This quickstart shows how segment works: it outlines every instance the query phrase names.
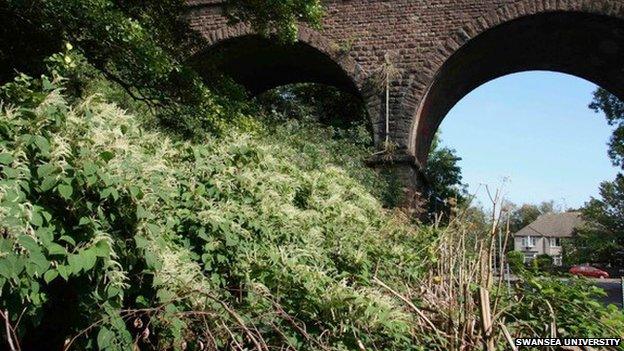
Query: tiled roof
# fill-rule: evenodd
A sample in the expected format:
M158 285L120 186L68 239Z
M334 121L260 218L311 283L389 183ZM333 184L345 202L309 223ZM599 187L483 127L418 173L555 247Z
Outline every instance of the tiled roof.
M534 236L557 237L571 237L574 231L574 228L577 227L583 223L579 212L567 212L561 213L554 214L554 213L542 215L533 222L513 235L516 236Z

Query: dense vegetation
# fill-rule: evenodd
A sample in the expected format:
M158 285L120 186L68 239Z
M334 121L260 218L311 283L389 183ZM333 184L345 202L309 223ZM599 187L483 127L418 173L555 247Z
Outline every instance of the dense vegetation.
M395 284L398 277L415 280L422 264L419 239L406 224L384 215L378 202L359 183L329 162L348 147L350 156L361 154L356 145L329 142L333 132L293 122L272 130L269 137L282 136L283 144L269 144L260 129L257 136L235 134L197 144L169 141L161 134L142 130L135 118L94 97L70 106L58 88L47 79L40 82L24 79L3 89L5 104L20 103L18 107L5 107L2 113L2 221L5 233L1 243L5 255L0 262L5 314L27 316L16 331L27 342L41 342L56 334L56 344L101 320L91 338L79 338L75 341L87 347L90 341L103 349L127 349L134 341L133 329L128 330L122 317L132 317L135 324L148 324L153 337L144 337L140 344L152 343L157 350L181 345L185 340L198 342L206 330L211 331L219 349L229 340L228 328L242 334L239 317L251 325L273 325L286 335L258 336L270 344L289 342L300 346L305 340L283 317L294 313L298 321L324 321L315 327L331 344L352 344L354 327L378 332L376 343L408 342L382 337L399 331L408 337L407 316L365 288L373 274ZM361 176L372 173L351 161ZM206 317L211 317L196 331L194 325ZM316 141L302 136L309 133L319 136ZM392 240L396 245L381 245Z
M364 166L361 160L373 152L367 127L353 118L337 125L326 117L327 106L319 103L290 116L277 109L259 108L225 77L208 86L180 61L187 32L169 32L156 21L177 21L178 2L87 1L2 2L3 10L17 17L16 32L23 25L43 26L54 41L38 38L31 44L46 43L59 53L34 56L22 70L32 74L6 74L0 93L0 318L4 326L0 341L11 350L61 349L110 350L343 350L506 349L509 336L623 336L624 315L592 301L601 292L581 280L564 282L523 272L522 279L509 287L492 277L494 222L461 210L445 226L423 225L402 210L384 208L384 200L397 192L392 180ZM317 1L274 2L275 11L266 11L266 2L231 1L231 19L251 21L262 31L276 30L287 41L298 17L314 22L320 14Z
M0 21L5 24L0 30L0 84L11 80L15 70L35 76L45 72L44 59L53 54L62 51L65 42L71 42L79 56L85 57L92 69L75 74L74 80L86 83L101 75L124 89L133 99L142 101L159 120L160 125L187 138L201 137L207 133L219 134L229 123L245 124L241 114L248 106L243 92L216 71L209 80L203 80L184 63L192 50L201 45L201 38L189 30L184 19L184 0L178 0L86 0L76 1L54 0L1 0L0 5ZM227 0L226 15L234 22L245 20L264 32L276 32L281 40L288 41L296 37L297 21L306 21L312 26L318 25L323 10L318 0L266 1ZM81 84L76 84L73 88L80 89Z
M579 228L572 242L567 243L565 249L568 260L577 263L589 262L614 267L624 268L624 175L620 172L613 181L606 181L601 184L599 190L600 198L591 198L581 210L587 224ZM609 145L608 153L614 166L624 169L624 102L614 95L603 89L598 89L594 94L594 98L589 107L594 110L603 114L607 121L614 129Z

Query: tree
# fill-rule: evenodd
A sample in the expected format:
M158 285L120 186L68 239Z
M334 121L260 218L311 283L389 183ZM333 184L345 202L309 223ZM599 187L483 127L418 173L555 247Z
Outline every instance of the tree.
M572 245L565 246L567 259L573 258L576 264L586 262L607 264L618 266L624 266L624 176L619 174L614 182L603 182L600 187L601 199L592 198L583 208L582 215L586 221L586 225L580 228L573 238Z
M600 186L600 199L592 198L585 205L581 212L587 224L579 229L572 242L564 247L568 261L573 260L573 263L588 262L609 264L613 265L624 266L624 198L624 176L620 173L613 182L603 182ZM593 100L589 106L594 111L603 113L608 123L615 128L609 144L608 154L614 165L624 169L624 102L614 95L603 89L598 89L594 94Z
M509 228L511 233L515 233L528 225L534 221L540 216L544 214L556 212L554 201L545 201L538 205L534 204L524 204L518 208L514 203L510 203L506 206L510 209L507 212L509 216Z
M431 150L425 171L425 174L430 183L432 196L439 201L446 202L451 198L458 206L466 203L466 186L462 182L462 176L461 169L458 163L462 160L457 154L456 150L445 146L441 146L441 141L439 135L436 135L432 143Z
M621 100L616 96L601 88L599 88L594 93L593 101L588 106L596 112L602 112L610 126L616 126L609 143L609 148L608 153L614 165L624 168L624 101Z
M225 2L225 12L232 22L249 22L260 33L267 34L271 31L275 31L281 39L293 41L297 39L297 22L302 21L315 26L320 26L321 18L323 14L323 8L320 0L269 0L261 1L239 0L229 0Z

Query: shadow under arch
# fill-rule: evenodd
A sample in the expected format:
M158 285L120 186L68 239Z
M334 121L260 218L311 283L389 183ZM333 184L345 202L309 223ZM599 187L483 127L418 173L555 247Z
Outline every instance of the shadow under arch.
M236 26L223 28L204 36L207 43L188 60L202 75L207 62L215 69L226 74L245 87L253 96L277 87L295 83L315 83L333 86L361 97L361 89L363 73L359 65L346 53L342 52L339 46L319 33L306 27L301 27L298 33L298 40L293 43L280 43L277 39L256 34L249 26L241 24Z
M570 74L590 81L610 91L621 98L624 98L624 19L616 17L592 13L573 11L553 11L522 16L487 29L471 38L464 30L465 43L451 55L439 68L420 103L412 126L409 143L410 151L422 165L426 164L431 142L441 122L454 105L466 95L481 85L491 80L513 73L537 70L553 71Z

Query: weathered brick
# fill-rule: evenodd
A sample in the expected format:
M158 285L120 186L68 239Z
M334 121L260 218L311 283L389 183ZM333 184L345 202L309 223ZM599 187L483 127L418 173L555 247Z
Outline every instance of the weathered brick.
M385 139L384 123L385 97L378 91L367 88L367 83L383 63L386 53L393 53L392 63L402 72L391 85L391 138L422 164L426 163L430 142L444 115L465 94L486 81L508 73L533 69L551 69L577 75L596 82L624 98L624 0L328 0L322 29L318 31L305 27L300 30L299 39L337 63L367 101L377 143ZM188 16L192 27L204 36L207 48L230 39L252 34L250 26L241 24L227 30L227 19L222 16L218 0L187 0L189 7ZM610 54L601 51L600 42L609 47ZM587 62L598 62L597 67ZM590 14L598 17L588 20Z

